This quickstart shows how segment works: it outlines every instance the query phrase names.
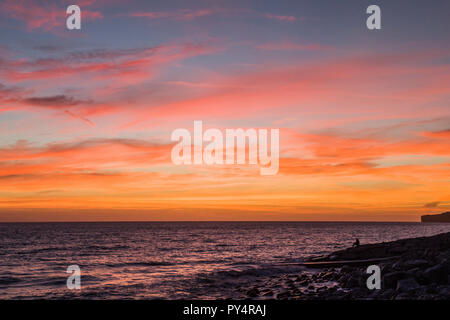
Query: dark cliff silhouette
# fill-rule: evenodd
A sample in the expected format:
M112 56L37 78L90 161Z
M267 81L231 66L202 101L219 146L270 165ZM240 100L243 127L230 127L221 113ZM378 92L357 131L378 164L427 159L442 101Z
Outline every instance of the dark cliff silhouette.
M431 215L427 215L421 216L421 222L449 222L450 224L450 210L449 212L445 212L441 214Z

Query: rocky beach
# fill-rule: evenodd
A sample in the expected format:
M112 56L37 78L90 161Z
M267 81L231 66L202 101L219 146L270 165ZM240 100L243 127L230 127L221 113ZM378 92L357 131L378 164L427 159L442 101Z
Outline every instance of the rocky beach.
M450 299L450 233L444 233L429 237L414 238L374 244L366 244L338 251L328 255L310 259L306 264L304 272L272 276L256 280L250 285L242 286L237 289L242 298L257 299L338 300L342 299L361 300L439 300ZM366 273L367 267L374 264L379 265L381 272L381 289L368 290L366 283L367 279L370 275Z

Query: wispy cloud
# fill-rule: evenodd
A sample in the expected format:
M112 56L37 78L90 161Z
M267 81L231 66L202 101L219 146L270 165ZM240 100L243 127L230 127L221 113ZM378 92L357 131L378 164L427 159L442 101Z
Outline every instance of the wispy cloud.
M175 20L188 21L193 20L198 18L212 15L221 11L217 9L199 9L195 10L191 9L181 9L174 11L160 11L140 12L136 12L127 14L127 16L134 17L145 18L150 20L159 19L171 19Z
M12 18L24 22L28 31L38 30L39 29L45 31L51 31L57 28L64 26L67 15L64 7L53 1L40 2L32 0L5 0L0 3L0 11L4 17ZM103 19L103 14L98 11L91 11L87 9L82 10L83 19L90 20ZM90 2L83 2L84 6L89 6Z
M95 114L104 114L108 110L116 110L121 101L105 102L109 97L102 98L107 92L112 93L128 86L135 86L152 80L162 68L187 58L212 53L219 49L214 44L192 43L176 43L151 47L128 49L109 49L78 51L46 58L32 59L15 59L11 57L0 58L0 78L6 83L0 85L1 99L4 107L19 109L34 107L58 110L62 111L61 115L77 118L91 124L93 121L89 117ZM79 94L86 98L75 98L64 93L46 95L36 88L44 86L56 88L76 86L80 83L91 83L92 87L85 85ZM29 88L31 83L33 89L26 90L19 87L25 82ZM101 96L95 93L102 92Z
M437 131L433 131L423 132L422 134L426 136L438 139L450 139L450 129L448 129L446 130Z
M275 20L283 22L294 22L302 19L298 19L294 16L288 15L278 15L270 13L266 13L264 16L269 19Z
M196 43L184 43L180 44L170 44L136 49L100 50L70 53L61 57L32 60L24 59L16 60L6 59L0 62L4 68L0 71L0 75L8 79L13 82L53 78L58 78L90 74L99 79L103 79L107 78L112 79L120 77L122 82L137 80L148 77L153 69L177 60L181 60L190 57L210 53L216 51L216 47L208 44Z
M441 202L440 201L436 201L434 202L426 203L424 206L424 208L437 208Z
M63 107L72 106L84 103L88 103L86 101L76 100L75 98L65 95L53 95L55 96L35 97L30 97L25 99L24 102L33 105L45 107L58 108Z
M292 50L293 51L312 51L329 50L333 48L330 46L324 45L316 43L308 43L304 44L286 41L281 42L269 42L261 44L256 45L256 49L257 48L261 50L273 51L284 50L288 51Z

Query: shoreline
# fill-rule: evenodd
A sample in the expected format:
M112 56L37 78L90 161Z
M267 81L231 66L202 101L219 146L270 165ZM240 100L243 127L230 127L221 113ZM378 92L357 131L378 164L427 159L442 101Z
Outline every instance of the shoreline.
M269 277L258 281L250 286L237 289L245 299L334 300L445 300L450 299L450 232L428 237L410 238L387 242L371 244L364 244L357 247L344 249L322 256L309 259L305 265L309 263L315 264L315 268L307 268L299 273L292 273ZM368 290L366 283L367 279L370 275L366 273L367 266L377 264L381 271L381 289ZM322 264L331 266L320 268ZM359 262L354 265L350 262Z

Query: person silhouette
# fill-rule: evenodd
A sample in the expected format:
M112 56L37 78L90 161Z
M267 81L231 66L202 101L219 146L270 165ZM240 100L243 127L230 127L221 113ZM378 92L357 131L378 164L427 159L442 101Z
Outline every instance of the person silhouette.
M359 239L357 237L355 241L352 246L353 247L359 247L360 243Z

